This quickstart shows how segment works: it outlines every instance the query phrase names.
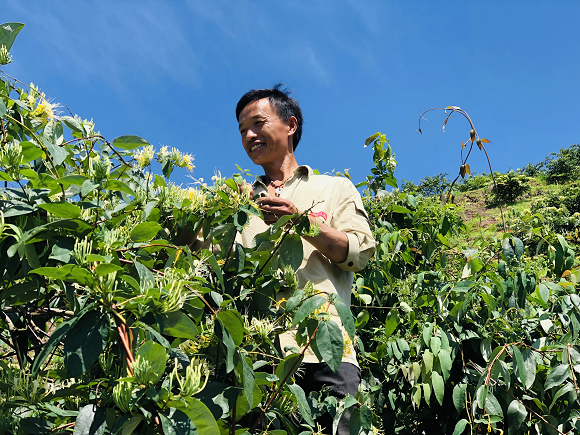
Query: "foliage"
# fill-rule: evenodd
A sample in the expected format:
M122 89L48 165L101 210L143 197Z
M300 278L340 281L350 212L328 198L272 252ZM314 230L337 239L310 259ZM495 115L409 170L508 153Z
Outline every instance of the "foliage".
M543 164L544 165L548 181L552 183L557 183L568 180L577 178L580 165L580 144L575 144L567 148L563 148L557 153L551 153L550 155L556 157L547 157Z
M482 174L474 173L470 176L462 180L456 185L456 189L461 192L465 192L482 189L487 187L493 183L492 177L484 172Z
M416 190L417 194L425 196L439 196L447 192L451 185L451 181L447 179L448 173L440 173L434 176L427 176L421 180Z
M509 173L496 175L496 184L492 187L493 201L496 203L513 203L517 198L531 190L529 177L509 170Z

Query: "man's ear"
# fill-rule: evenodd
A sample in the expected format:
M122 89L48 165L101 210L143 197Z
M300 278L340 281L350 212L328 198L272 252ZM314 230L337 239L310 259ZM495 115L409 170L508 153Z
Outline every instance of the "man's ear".
M287 124L289 128L288 133L289 136L295 133L297 129L297 121L296 117L292 116L288 119Z

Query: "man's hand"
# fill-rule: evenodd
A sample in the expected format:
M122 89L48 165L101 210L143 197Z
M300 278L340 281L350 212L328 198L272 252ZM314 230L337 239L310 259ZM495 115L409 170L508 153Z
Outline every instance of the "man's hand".
M266 196L257 199L256 201L263 213L264 221L268 224L272 224L276 222L283 216L296 214L298 211L295 205L289 200L278 197L270 197Z

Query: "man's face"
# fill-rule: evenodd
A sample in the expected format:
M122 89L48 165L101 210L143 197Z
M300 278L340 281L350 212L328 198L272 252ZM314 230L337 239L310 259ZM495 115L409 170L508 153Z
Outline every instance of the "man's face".
M275 108L271 106L268 99L264 98L253 102L247 105L240 114L239 119L239 129L244 148L250 158L255 164L260 165L277 162L282 162L287 154L291 152L292 148L290 136L295 132L296 126L296 121L293 117L287 122L283 122L279 117Z

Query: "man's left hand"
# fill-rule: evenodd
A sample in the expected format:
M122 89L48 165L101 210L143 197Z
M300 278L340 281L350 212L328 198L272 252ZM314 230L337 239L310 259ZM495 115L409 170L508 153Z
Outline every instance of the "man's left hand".
M298 210L294 204L289 200L278 197L260 197L256 201L263 213L264 221L268 224L272 224L276 222L283 216L296 214Z

